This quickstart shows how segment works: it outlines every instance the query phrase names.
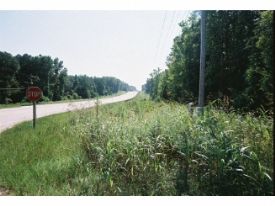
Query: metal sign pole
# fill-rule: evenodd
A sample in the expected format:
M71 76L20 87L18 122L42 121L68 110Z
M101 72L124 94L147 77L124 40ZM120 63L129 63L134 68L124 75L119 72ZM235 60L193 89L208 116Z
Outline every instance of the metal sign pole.
M33 101L33 129L35 129L36 123L36 101Z

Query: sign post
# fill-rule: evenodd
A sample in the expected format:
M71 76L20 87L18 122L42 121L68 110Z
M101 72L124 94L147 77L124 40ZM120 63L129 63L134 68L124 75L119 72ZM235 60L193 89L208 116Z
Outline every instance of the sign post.
M27 99L33 103L33 128L35 128L36 124L36 101L37 101L41 98L43 94L42 90L38 87L31 86L30 88L29 86L26 92L26 95Z
M35 128L36 124L36 101L33 101L33 128Z

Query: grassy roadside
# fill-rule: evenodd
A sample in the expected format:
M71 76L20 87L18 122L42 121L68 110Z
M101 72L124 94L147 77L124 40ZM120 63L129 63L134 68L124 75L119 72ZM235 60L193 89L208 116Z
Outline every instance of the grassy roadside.
M95 96L94 98L86 99L75 99L69 100L53 101L48 101L38 102L39 105L48 104L64 103L69 102L75 102L91 100L95 100L96 98ZM18 103L4 104L0 104L0 109L12 108L16 107L25 106L29 106L33 104L30 102L21 102L23 103ZM117 96L121 95L125 93L127 93L123 91L118 91L120 92L111 95L101 96L98 97L101 99Z
M0 147L1 145L0 158L1 165L0 172L0 185L4 186L18 195L63 195L71 193L68 186L70 183L70 179L79 172L78 161L84 158L81 148L81 143L77 137L72 134L70 120L74 114L72 113L65 113L63 114L51 116L37 120L37 129L33 130L29 122L22 123L14 128L6 131L0 134Z
M139 95L134 99L126 102L100 106L90 109L50 116L38 120L37 129L33 130L29 122L23 123L0 134L0 185L11 190L18 195L271 195L272 191L272 121L265 116L255 118L249 115L242 116L232 113L226 113L213 110L208 110L203 118L190 116L185 106L177 104L160 102L156 103L148 100L146 96Z

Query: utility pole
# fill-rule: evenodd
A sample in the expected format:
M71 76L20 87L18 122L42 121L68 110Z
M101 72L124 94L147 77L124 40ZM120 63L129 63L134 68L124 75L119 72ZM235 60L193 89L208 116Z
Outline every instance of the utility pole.
M197 114L203 114L204 100L205 92L205 56L206 38L206 11L201 10L201 36L200 55L200 65L199 84L199 96L198 101Z
M275 12L273 9L273 17L272 26L273 30L272 32L273 38L272 36L273 41L272 44L273 44L272 48L273 52L272 50L273 55L272 53L273 62L272 69L273 67L272 71L273 75L273 83L275 79ZM275 126L273 123L273 169L274 167L275 156L275 152L274 147L275 143L274 132ZM273 194L275 194L275 185L273 182ZM273 171L273 181L275 177L275 174ZM273 96L273 103L275 99L274 95ZM274 94L274 87L273 89L273 94ZM273 107L273 112L275 111Z

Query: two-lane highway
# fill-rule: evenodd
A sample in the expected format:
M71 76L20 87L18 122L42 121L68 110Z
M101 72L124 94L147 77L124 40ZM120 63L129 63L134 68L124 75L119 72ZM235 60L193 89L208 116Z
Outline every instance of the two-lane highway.
M17 124L25 121L32 120L33 114L33 110L32 106L23 106L19 107L6 109L0 109L0 133L6 129L10 128ZM95 105L96 100L83 100L83 101L63 103L55 103L51 104L37 105L37 118L38 118L54 114L66 112L81 109L92 107ZM100 104L107 104L124 101L131 99L136 96L138 92L130 92L117 96L100 99Z

